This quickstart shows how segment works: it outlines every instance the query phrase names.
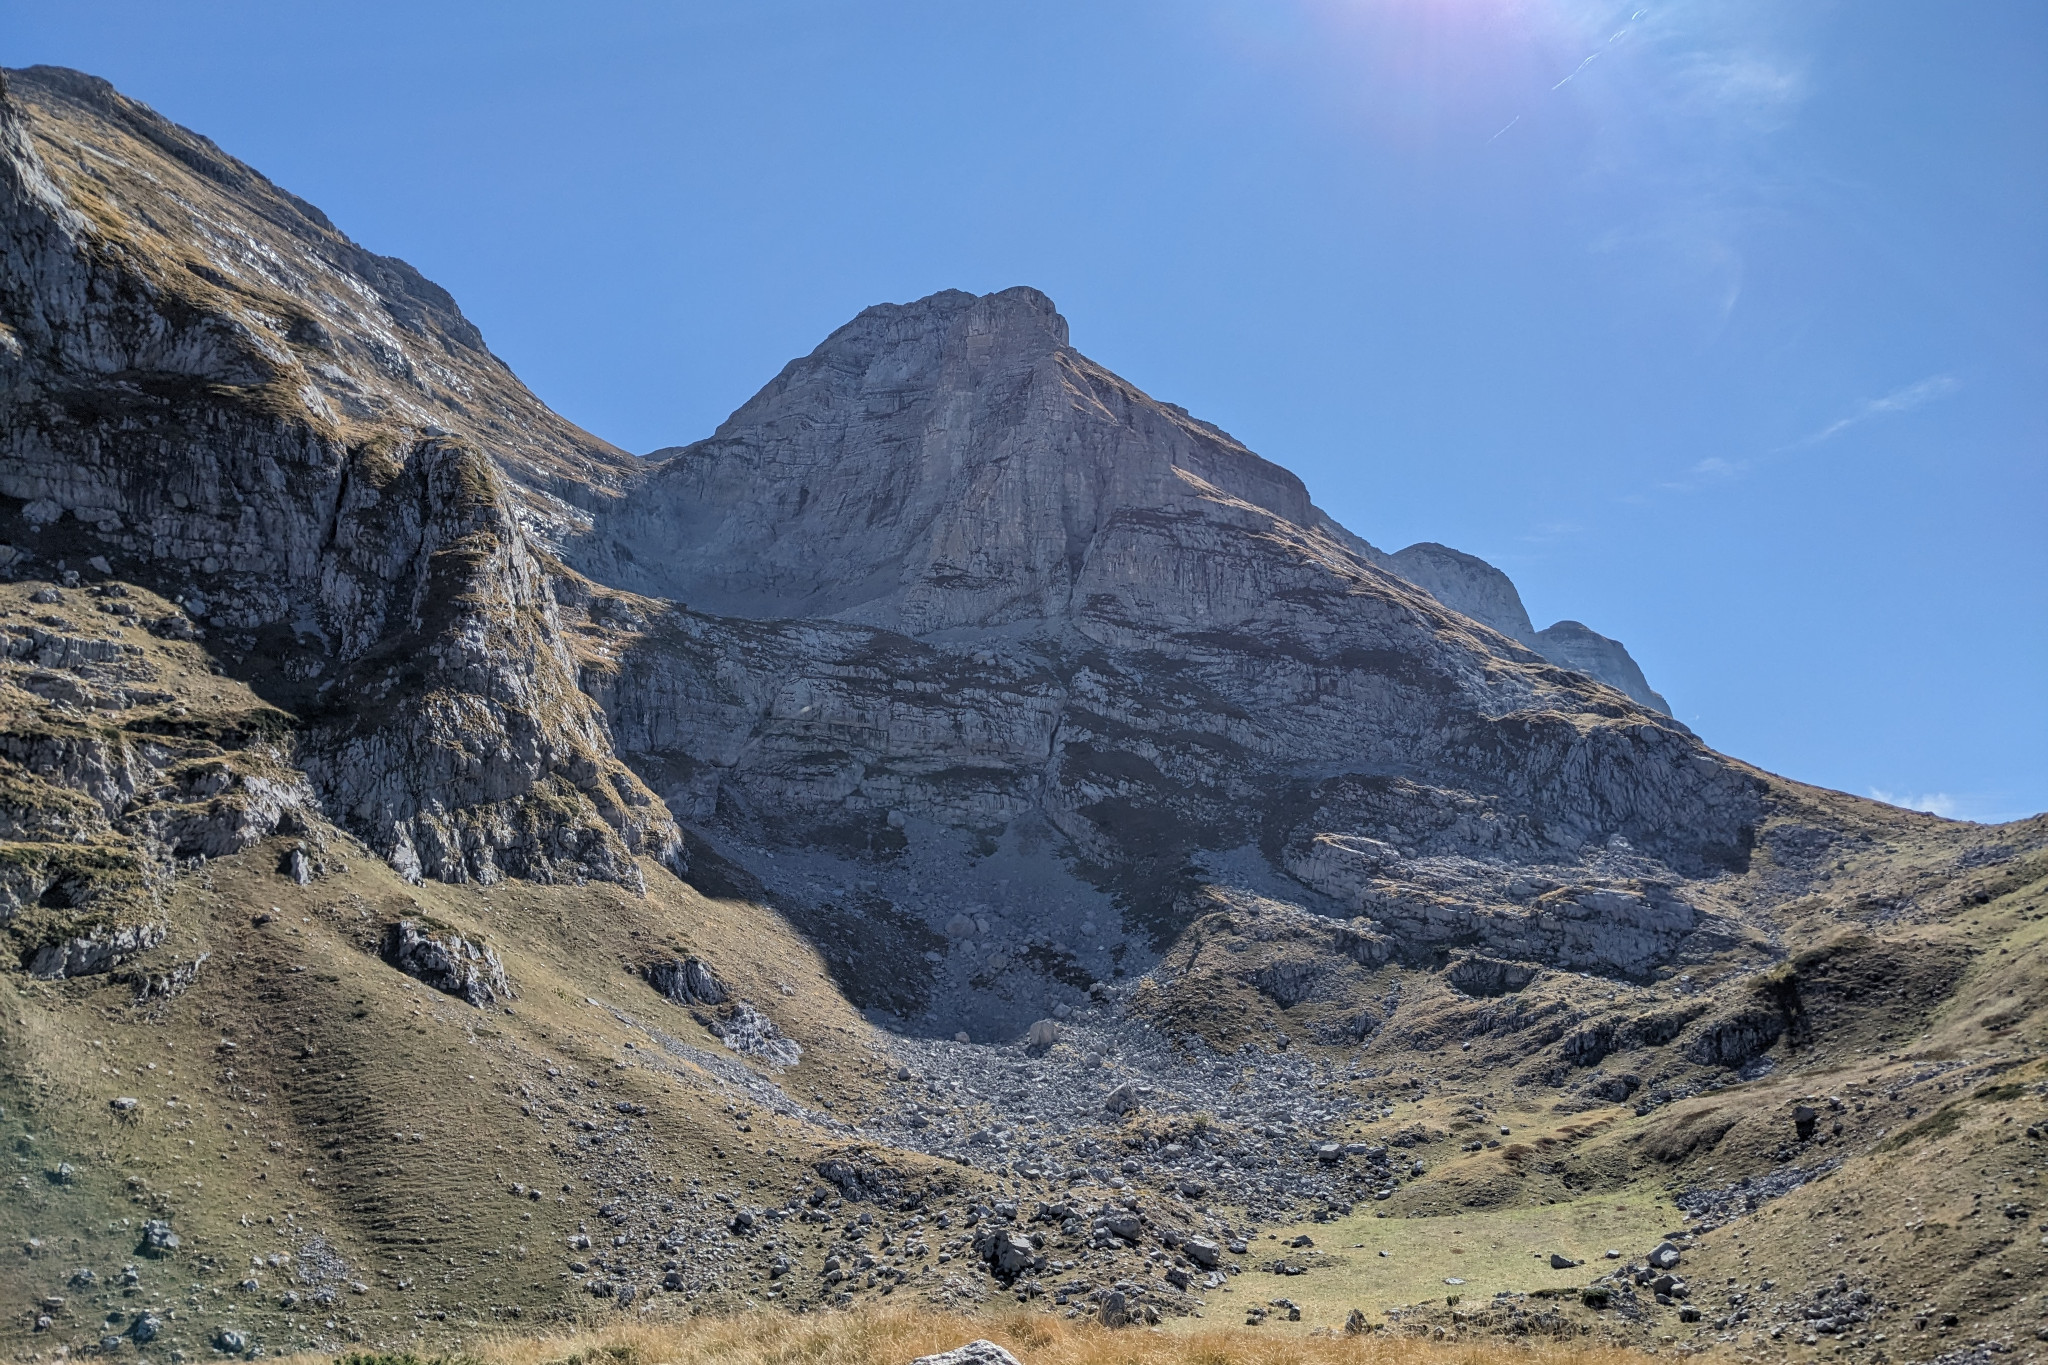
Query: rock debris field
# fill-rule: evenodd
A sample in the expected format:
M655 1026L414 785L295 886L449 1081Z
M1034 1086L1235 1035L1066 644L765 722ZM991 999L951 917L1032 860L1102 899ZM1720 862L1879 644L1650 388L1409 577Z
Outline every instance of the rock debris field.
M759 1110L803 1121L846 1139L847 1156L825 1160L785 1192L676 1184L657 1172L636 1132L633 1106L612 1104L595 1079L550 1075L554 1112L573 1114L574 1147L556 1151L581 1176L594 1209L567 1240L564 1268L592 1295L629 1307L657 1295L742 1295L844 1306L865 1292L911 1287L941 1302L975 1304L998 1292L1134 1324L1200 1308L1203 1294L1242 1269L1260 1222L1341 1217L1423 1172L1412 1133L1382 1145L1338 1140L1338 1125L1380 1115L1368 1102L1331 1084L1346 1073L1303 1055L1255 1050L1224 1056L1196 1037L1172 1041L1103 1000L1070 1015L1049 1047L892 1038L884 1096L853 1125L821 1105L807 1106L738 1062L680 1041L625 1012L600 1006L650 1040L638 1064L660 1070L680 1061L728 1095L727 1112L742 1124ZM885 1156L862 1156L871 1141L879 1149L922 1152L965 1167L958 1182L916 1180Z

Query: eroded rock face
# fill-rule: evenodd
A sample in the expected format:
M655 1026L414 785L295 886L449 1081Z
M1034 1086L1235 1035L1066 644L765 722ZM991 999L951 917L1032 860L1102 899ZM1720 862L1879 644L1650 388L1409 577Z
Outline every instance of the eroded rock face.
M709 1021L707 1028L729 1048L744 1055L758 1057L777 1067L793 1067L801 1060L802 1050L800 1045L782 1033L771 1018L749 1001L740 1000L734 1002Z
M680 960L664 959L651 964L646 970L647 981L654 989L674 1003L685 1006L701 1004L718 1005L730 1000L730 992L711 967L700 958L692 956Z
M412 920L405 920L386 926L383 953L390 965L430 986L479 1007L514 997L502 963L495 951L452 931L433 931Z
M300 721L296 756L324 808L409 874L448 880L638 878L634 855L679 859L681 836L661 804L613 757L602 713L579 691L534 541L574 519L555 488L601 499L630 462L551 415L507 374L445 294L400 263L361 250L318 213L207 143L78 73L43 68L9 75L0 105L0 525L14 573L70 555L185 604L158 633L191 638L201 617L212 650ZM58 639L30 637L9 647L48 665L76 666ZM166 835L218 849L243 833Z
M312 209L207 143L76 72L18 72L0 106L0 539L10 573L86 558L169 602L135 618L162 639L199 641L287 718L262 773L228 765L238 800L181 787L146 837L198 857L245 845L303 809L330 817L416 878L637 881L641 855L685 866L676 810L720 837L867 864L1020 840L1020 861L1081 879L1123 914L1077 947L1055 941L944 955L937 928L958 911L924 878L863 902L861 954L997 980L1023 959L1076 993L1139 942L1161 945L1186 922L1191 889L1271 873L1317 910L1367 921L1345 940L1383 956L1469 946L1506 960L1639 974L1701 932L1680 884L1745 860L1762 785L1666 720L1549 663L1509 581L1481 561L1429 544L1387 556L1319 511L1294 475L1079 355L1050 299L1027 288L870 308L780 375L706 440L639 464L552 416L491 356L451 299L402 264L361 250ZM29 758L99 806L107 829L152 781L146 756L39 736ZM7 649L53 674L44 689L90 687L96 642L47 630ZM1643 864L1626 877L1585 875L1583 863L1620 841ZM1313 971L1286 965L1260 988L1280 999L1312 988ZM1513 896L1513 870L1532 866L1558 894ZM889 995L892 1010L939 997L917 988Z
M1600 634L1576 621L1562 620L1536 634L1531 645L1555 664L1582 672L1618 688L1635 700L1668 715L1671 709L1663 696L1651 688L1641 669L1621 642Z
M632 496L600 513L570 551L585 570L636 592L595 591L569 605L607 647L583 655L583 686L603 704L622 751L684 816L748 840L838 848L857 861L901 849L922 823L976 837L1039 820L1151 936L1171 935L1204 851L1254 848L1347 913L1365 912L1414 949L1465 942L1524 960L1637 975L1670 955L1694 928L1679 898L1518 904L1504 893L1514 865L1572 864L1618 839L1682 879L1744 862L1762 787L1667 720L1547 663L1510 582L1482 562L1435 545L1386 556L1315 509L1299 481L1214 428L1142 393L1069 348L1064 321L1040 293L1020 288L980 298L955 292L868 310L786 371L703 442L665 453ZM1389 569L1404 569L1493 618L1477 624ZM1432 861L1464 866L1447 889Z
M28 975L44 979L60 979L107 973L128 959L156 946L167 936L167 927L161 924L114 926L96 931L89 936L65 939L42 947L25 964Z

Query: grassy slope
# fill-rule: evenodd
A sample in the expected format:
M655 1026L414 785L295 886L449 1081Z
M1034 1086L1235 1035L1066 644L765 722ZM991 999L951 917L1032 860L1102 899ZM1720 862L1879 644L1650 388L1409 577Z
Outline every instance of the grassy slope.
M274 1350L311 1336L448 1344L606 1315L569 1268L568 1238L607 1230L595 1213L612 1191L653 1188L700 1218L717 1215L718 1196L766 1205L813 1181L818 1160L856 1145L841 1131L773 1115L724 1075L736 1057L636 975L655 952L701 952L806 1048L802 1064L777 1078L792 1097L856 1120L881 1088L880 1041L833 990L815 953L774 913L744 901L708 898L650 865L645 896L606 886L410 887L342 835L306 835L329 872L303 888L277 872L283 837L178 876L164 909L174 937L147 960L152 969L210 954L187 993L145 1005L109 977L52 983L12 976L0 1009L0 1129L15 1177L0 1201L0 1245L34 1251L0 1257L7 1348L24 1353L120 1330L144 1309L167 1315L164 1342L199 1351L219 1326L242 1326ZM1382 1075L1353 1083L1389 1096L1385 1117L1347 1136L1424 1132L1428 1177L1342 1221L1273 1230L1246 1264L1283 1258L1309 1266L1299 1277L1248 1272L1191 1319L1129 1348L1222 1360L1246 1349L1212 1333L1254 1302L1289 1297L1304 1317L1237 1331L1267 1345L1400 1304L1436 1304L1420 1327L1474 1333L1473 1299L1571 1287L1679 1225L1671 1195L1777 1169L1846 1157L1839 1171L1698 1240L1686 1253L1700 1324L1663 1309L1628 1324L1565 1300L1535 1301L1567 1322L1637 1343L1720 1341L1763 1355L1800 1351L1801 1328L1772 1338L1768 1315L1718 1330L1727 1297L1775 1279L1779 1304L1841 1274L1874 1287L1895 1311L1851 1339L1918 1359L1954 1340L2030 1339L2040 1312L2040 1133L2045 869L2036 855L1959 871L1956 857L1986 834L1915 817L1883 817L1882 839L1788 896L1767 861L1714 894L1772 904L1789 964L1765 984L1796 986L1805 1032L1774 1047L1777 1071L1638 1113L1541 1085L1543 1032L1502 1022L1503 1001L1466 1001L1428 973L1358 969L1361 991L1405 977L1403 1013L1361 1053ZM519 994L508 1008L476 1010L392 971L374 952L383 924L406 915L457 928L498 950ZM204 652L127 630L156 696L100 724L247 715L260 699L208 670ZM1319 998L1286 1010L1241 982L1194 975L1151 1008L1317 1049L1315 1019L1350 1007ZM783 1294L756 1250L730 1243L692 1248L693 1291L657 1301L666 1314L743 1308ZM1624 991L1616 1009L1741 1005L1759 984L1706 969L1682 1002L1672 981ZM1548 975L1506 1006L1603 1010L1611 984ZM813 1302L827 1239L792 1228L782 1242ZM137 1253L142 1219L169 1216L185 1245L162 1261ZM1819 1099L1824 1141L1792 1143L1790 1109ZM915 1178L956 1183L972 1175L900 1154L889 1160ZM960 1323L936 1317L859 1341L957 1333ZM1669 1049L1640 1049L1603 1065L1652 1073ZM1048 1359L1090 1359L1083 1337L1057 1337ZM26 585L5 585L0 610L31 614ZM54 1295L52 1333L31 1332L37 1303ZM1317 1257L1278 1249L1296 1231L1315 1237ZM2032 849L2044 831L2027 825L1996 836ZM1547 1268L1551 1249L1589 1261L1570 1273ZM581 1124L626 1130L598 1142ZM777 1323L763 1339L812 1329Z

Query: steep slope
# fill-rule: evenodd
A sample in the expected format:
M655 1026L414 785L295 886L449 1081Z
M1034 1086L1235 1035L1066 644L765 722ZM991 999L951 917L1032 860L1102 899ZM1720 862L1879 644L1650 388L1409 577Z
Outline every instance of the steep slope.
M578 689L560 639L550 589L522 523L531 508L482 451L542 483L596 489L625 459L550 416L488 353L446 295L400 264L355 248L315 212L212 147L85 76L42 68L9 75L0 102L0 535L14 572L115 574L181 605L176 630L210 629L225 661L297 717L302 761L327 809L405 871L454 880L501 876L637 878L635 852L679 857L679 836L668 816L610 752L602 718Z
M1377 564L1423 588L1444 604L1525 645L1549 661L1601 681L1662 714L1671 714L1667 701L1649 685L1640 668L1620 641L1605 637L1576 621L1560 621L1540 632L1534 629L1517 589L1505 573L1480 558L1431 542L1421 542L1389 555L1374 551L1368 556Z
M619 625L584 671L632 762L663 795L772 883L770 847L886 860L881 874L819 866L825 883L874 881L907 920L872 935L897 943L889 963L913 962L959 909L933 869L1010 837L1034 847L975 899L1034 905L1031 929L1075 959L1067 989L1138 966L1188 922L1204 885L1288 886L1322 909L1374 917L1377 953L1429 953L1457 943L1563 966L1633 974L1731 930L1677 885L1745 862L1767 785L1659 716L1543 658L1384 569L1468 560L1452 552L1388 559L1317 510L1299 480L1179 409L1157 402L1075 352L1049 299L1022 288L982 297L955 292L868 310L770 383L704 442L669 453L568 552L590 577L667 598L594 596L593 630ZM890 966L890 1012L944 1033L987 1017L980 959L944 963L929 1003ZM1474 559L1463 568L1520 613L1511 583ZM1510 895L1525 870L1540 867L1554 896ZM1595 864L1621 847L1631 856L1605 872Z
M1604 636L1574 620L1562 620L1535 634L1533 647L1552 662L1607 682L1643 704L1668 715L1671 709L1665 699L1650 686L1641 669L1620 641Z
M1442 603L1535 650L1538 638L1517 589L1507 575L1482 559L1433 542L1421 542L1379 559L1382 566L1429 592Z

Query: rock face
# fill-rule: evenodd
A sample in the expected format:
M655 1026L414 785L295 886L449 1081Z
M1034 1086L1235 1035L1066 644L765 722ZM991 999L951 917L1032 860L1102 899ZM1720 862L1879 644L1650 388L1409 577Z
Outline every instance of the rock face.
M1379 961L1474 948L1512 975L1541 965L1639 975L1720 929L1683 887L1746 860L1763 785L1660 716L1581 676L1617 677L1626 652L1572 646L1573 673L1558 669L1504 575L1435 544L1385 555L1317 509L1299 479L1183 409L1156 400L1077 353L1051 300L1028 287L871 307L777 377L706 440L637 462L555 418L502 367L446 294L207 143L78 73L39 68L10 75L0 109L0 535L8 572L54 578L75 563L155 598L133 617L163 641L193 643L277 708L262 754L136 816L155 751L18 733L30 768L91 804L18 810L57 842L90 825L137 856L215 856L306 818L335 821L415 879L639 882L641 856L686 868L676 812L725 849L690 875L780 903L843 964L866 963L850 994L899 1018L975 1016L1008 1036L1155 951L1202 909L1204 887L1279 888L1315 911L1364 921L1343 940ZM113 687L123 666L103 642L48 629L8 640L17 658L64 664L44 690ZM64 935L97 943L147 921L144 892ZM782 1043L720 1000L735 1046L780 1058ZM15 898L48 896L49 857L22 859ZM1316 973L1295 963L1260 988L1293 999ZM813 860L799 884L770 849ZM960 912L985 876L988 914Z
M1650 687L1641 670L1621 642L1599 634L1576 621L1563 620L1536 634L1533 646L1550 661L1609 683L1639 702L1667 715L1671 709L1664 698Z
M89 560L122 579L157 589L204 622L214 650L297 717L297 759L329 813L411 874L452 880L636 878L635 854L679 858L681 837L664 810L612 754L602 715L578 689L534 536L569 514L557 487L600 499L629 466L626 458L554 418L502 368L446 295L405 266L349 243L322 215L202 140L77 72L40 68L7 75L0 113L0 528L15 572Z
M955 292L868 310L782 374L703 442L660 453L632 495L599 511L566 552L588 578L621 585L576 604L607 647L582 673L625 755L684 817L746 844L815 847L860 861L949 834L970 841L1043 826L1086 880L1121 903L1126 925L1170 935L1212 858L1239 849L1383 927L1409 950L1470 943L1522 960L1635 975L1671 955L1700 922L1678 893L1553 877L1560 894L1527 905L1505 895L1516 865L1569 865L1613 845L1647 858L1662 886L1743 862L1761 788L1662 717L1548 665L1511 583L1483 562L1434 545L1385 556L1317 510L1296 478L1181 409L1154 400L1070 349L1065 321L1035 289L979 297ZM895 900L959 942L960 917L905 890Z
M1515 586L1507 575L1482 559L1433 542L1422 542L1376 560L1381 566L1424 589L1446 605L1535 650L1537 635Z
M433 932L408 919L386 927L383 955L391 965L437 990L454 995L479 1008L514 996L496 951L451 932Z
M1372 552L1373 561L1429 592L1444 604L1530 648L1554 664L1583 673L1620 690L1635 701L1669 716L1669 703L1652 688L1622 643L1597 633L1577 621L1565 620L1536 632L1512 580L1494 566L1474 556L1432 542L1422 542L1390 555Z

